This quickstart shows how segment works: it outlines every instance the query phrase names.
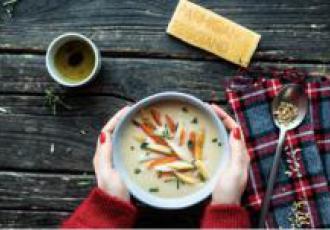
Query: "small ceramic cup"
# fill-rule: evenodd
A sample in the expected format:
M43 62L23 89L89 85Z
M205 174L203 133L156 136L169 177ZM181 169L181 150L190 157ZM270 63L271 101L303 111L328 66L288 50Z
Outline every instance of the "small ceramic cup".
M50 44L47 50L46 57L46 66L48 71L50 75L55 81L64 86L71 87L76 87L84 85L88 83L95 78L99 71L101 66L101 57L99 49L97 47L90 39L83 35L78 33L65 33L55 38ZM95 61L93 70L91 71L90 75L78 82L73 83L68 81L64 79L55 66L54 61L55 54L57 53L58 49L68 42L72 41L77 40L84 42L89 45L92 49L94 53L95 57Z

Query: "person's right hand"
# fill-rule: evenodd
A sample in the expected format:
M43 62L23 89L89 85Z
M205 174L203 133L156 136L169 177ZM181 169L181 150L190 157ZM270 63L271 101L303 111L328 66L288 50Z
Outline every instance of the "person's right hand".
M225 170L221 172L216 186L212 194L212 204L233 204L240 205L241 197L246 187L248 175L248 171L250 162L250 158L248 154L243 135L239 126L223 109L216 105L212 104L211 107L216 113L230 132L229 141L231 152L231 158L228 166Z
M129 200L129 194L126 186L121 179L118 173L112 166L112 148L111 135L117 124L120 119L128 112L129 108L130 107L126 106L115 114L107 123L103 128L97 142L96 152L95 153L93 162L96 176L97 180L97 185L101 190L109 195L115 196L124 200Z

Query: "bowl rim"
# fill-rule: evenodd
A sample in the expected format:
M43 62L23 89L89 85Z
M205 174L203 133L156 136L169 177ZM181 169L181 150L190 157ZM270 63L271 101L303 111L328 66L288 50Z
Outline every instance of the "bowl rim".
M113 151L112 158L113 156L113 165L119 173L131 194L135 198L151 206L162 209L179 209L188 207L197 204L209 196L212 192L215 186L220 173L225 167L229 161L230 153L228 138L228 134L225 127L214 111L210 107L210 106L194 96L184 93L172 91L167 91L159 93L147 97L141 100L131 107L130 109L119 122L114 131L112 139ZM125 167L121 158L122 153L121 150L121 136L127 122L131 120L140 109L162 101L180 101L184 103L187 103L201 110L210 118L216 127L217 132L223 143L222 148L223 155L222 156L215 174L202 188L186 196L173 198L166 198L158 197L144 190L136 183L132 181Z

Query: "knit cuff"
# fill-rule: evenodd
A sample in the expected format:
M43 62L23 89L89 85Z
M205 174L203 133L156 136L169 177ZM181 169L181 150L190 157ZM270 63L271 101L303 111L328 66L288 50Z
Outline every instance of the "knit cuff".
M250 222L248 212L242 207L238 205L233 205L217 204L215 205L208 205L205 210L203 219L202 220L202 225L201 223L202 228L249 228L250 226Z
M107 204L107 208L111 209L111 210L115 209L115 210L119 209L126 213L127 214L136 213L136 209L134 205L130 202L122 199L115 196L110 195L106 193L102 190L99 188L97 187L92 190L90 197L93 200L91 201L100 204L98 203L103 203Z
M65 228L72 227L80 227L82 226L92 228L129 228L133 226L135 222L137 211L135 207L130 203L118 198L107 194L98 188L94 188L87 198L77 209L74 213L63 225Z

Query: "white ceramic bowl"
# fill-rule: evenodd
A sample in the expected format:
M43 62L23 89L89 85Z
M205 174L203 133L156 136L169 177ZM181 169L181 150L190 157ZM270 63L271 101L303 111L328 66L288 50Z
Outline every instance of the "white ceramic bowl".
M83 35L78 33L65 33L55 38L50 44L47 50L46 57L46 66L49 73L52 78L57 82L62 85L69 87L76 87L84 85L90 82L98 73L100 69L101 65L101 57L99 49L97 47L90 39ZM78 82L73 83L66 81L58 71L55 66L54 61L54 57L59 48L68 42L73 40L77 40L82 41L89 45L92 49L94 53L95 59L94 67L92 71L89 76Z
M136 103L120 121L115 130L113 136L113 158L114 166L121 176L132 195L141 201L151 206L164 209L178 209L187 207L195 204L203 200L209 196L213 190L221 170L225 169L228 162L230 154L228 144L228 134L222 122L208 104L205 103L193 96L187 94L176 92L164 92L150 96ZM203 111L216 127L218 132L219 137L223 144L222 152L222 156L220 159L217 171L213 177L199 190L187 196L175 198L161 198L144 190L130 178L122 159L121 140L123 132L128 124L141 109L162 101L180 101L191 105Z

